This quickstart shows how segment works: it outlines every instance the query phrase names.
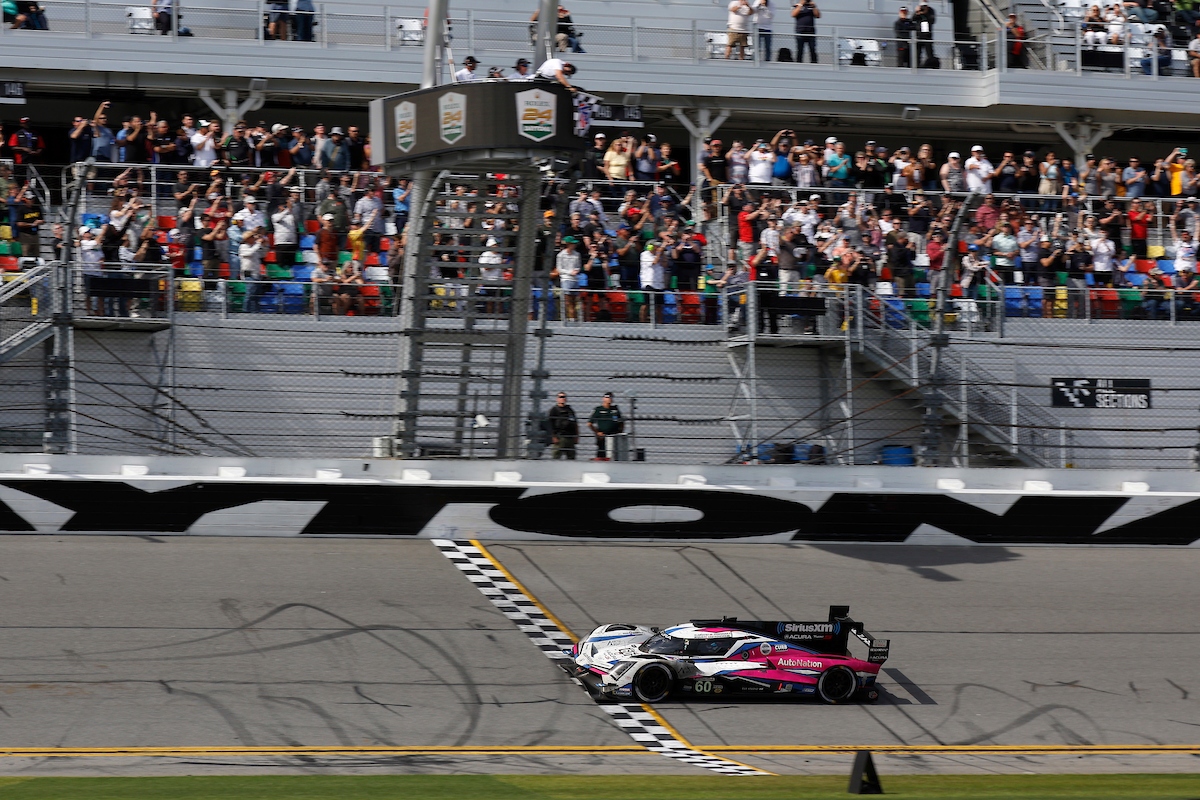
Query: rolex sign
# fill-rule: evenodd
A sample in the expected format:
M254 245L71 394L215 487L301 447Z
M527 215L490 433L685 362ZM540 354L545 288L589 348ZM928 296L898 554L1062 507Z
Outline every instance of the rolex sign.
M549 92L541 89L532 89L516 94L518 129L521 136L540 142L555 135L555 116L557 97Z

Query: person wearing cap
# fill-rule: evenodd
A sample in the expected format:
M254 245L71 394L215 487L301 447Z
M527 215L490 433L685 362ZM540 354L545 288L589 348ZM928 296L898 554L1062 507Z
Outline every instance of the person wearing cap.
M602 171L604 159L608 149L608 142L607 135L602 132L598 132L593 135L593 144L585 153L581 161L581 175L584 179L599 180L605 177Z
M556 404L550 408L546 416L546 426L551 442L551 460L563 459L568 460L575 460L579 431L578 419L573 409L567 402L567 393L559 391L556 397Z
M455 82L463 83L481 80L475 71L479 62L474 56L467 56L463 62L463 68L454 73Z
M232 134L224 140L222 145L229 165L236 167L245 167L253 165L253 158L254 148L247 135L247 126L245 122L238 122L234 127Z
M917 29L916 23L909 16L907 6L900 6L898 13L898 17L893 24L894 37L897 41L897 66L904 68L912 68L912 42L914 34Z
M506 77L506 80L514 82L523 82L532 81L534 76L530 70L531 63L528 59L520 58L515 63L513 73Z
M936 13L926 0L919 0L917 7L912 16L912 21L915 27L916 51L917 67L923 67L929 64L937 63L935 59L933 43L933 28L936 21Z
M592 431L595 437L597 449L596 460L606 461L610 459L607 450L607 437L621 433L624 428L624 419L619 407L614 404L612 392L606 392L602 397L601 404L595 407L588 420L588 426Z
M549 58L539 66L534 75L534 79L557 82L565 87L573 93L577 92L576 88L572 85L570 79L576 72L576 68L572 63L556 58Z
M723 146L723 142L719 139L713 139L708 142L707 149L701 157L699 162L700 172L706 182L713 185L725 184L728 180L728 161ZM711 199L716 200L716 189L711 189Z
M352 169L350 145L346 139L344 131L339 127L334 127L330 132L330 143L327 152L328 159L325 163L328 169L335 172L346 172Z
M983 147L979 145L973 145L971 153L971 157L967 159L964 165L967 191L986 194L992 192L992 180L998 173L986 156Z
M580 44L581 35L575 28L569 11L560 5L557 10L555 41L558 52L570 51L576 53L585 53Z
M1006 41L1008 45L1007 52L1007 66L1011 69L1022 69L1027 68L1026 40L1027 36L1025 27L1021 25L1016 13L1009 13L1005 26Z
M232 218L232 224L244 232L248 232L257 229L264 229L266 217L258 205L257 198L252 195L244 195L243 200L244 207L235 213Z
M192 136L191 141L193 153L193 164L200 168L209 168L219 160L219 148L221 128L219 122L200 119L197 133Z
M1149 271L1142 286L1143 310L1145 317L1150 320L1167 318L1170 312L1169 305L1170 285L1165 277L1162 269L1155 267ZM1194 271L1194 266L1186 268L1190 271Z
M312 166L314 157L314 145L304 129L298 126L291 129L291 137L287 142L286 149L292 165L303 169Z

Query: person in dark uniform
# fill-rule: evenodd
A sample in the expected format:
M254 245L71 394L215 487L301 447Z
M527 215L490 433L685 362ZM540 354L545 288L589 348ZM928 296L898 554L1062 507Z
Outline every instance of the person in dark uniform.
M608 460L606 442L608 436L622 432L624 425L624 419L620 410L613 402L613 395L610 391L603 395L601 405L595 407L588 421L588 425L595 435L597 450L596 460Z
M894 36L897 41L897 67L910 68L912 64L912 42L916 28L916 24L908 15L908 8L903 6L899 10L899 17L893 22Z
M777 301L779 294L779 263L777 255L764 245L751 259L750 264L754 271L754 279L757 283L758 324L758 332L769 332L776 335L779 331L778 319L779 313Z
M567 395L561 391L557 396L557 403L547 412L547 425L550 433L552 458L556 460L560 458L575 460L579 431L577 418L573 409L567 402Z

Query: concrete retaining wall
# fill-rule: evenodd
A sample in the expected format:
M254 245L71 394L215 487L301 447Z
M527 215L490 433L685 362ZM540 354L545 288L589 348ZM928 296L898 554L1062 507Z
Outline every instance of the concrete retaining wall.
M979 470L870 467L736 466L677 466L625 463L246 459L173 457L61 457L0 455L0 531L15 533L109 533L268 536L381 536L521 539L712 540L998 544L1190 545L1200 539L1200 475L1188 472L1118 472L1075 470Z

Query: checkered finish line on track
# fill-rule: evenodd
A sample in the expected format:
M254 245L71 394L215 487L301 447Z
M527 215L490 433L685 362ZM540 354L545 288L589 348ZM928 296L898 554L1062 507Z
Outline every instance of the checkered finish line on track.
M433 539L433 543L480 591L502 613L509 619L549 658L557 664L570 661L569 651L574 643L572 637L554 620L480 548L468 541ZM646 707L633 703L599 705L634 741L650 751L678 761L726 775L766 775L770 773L696 750L671 731Z

